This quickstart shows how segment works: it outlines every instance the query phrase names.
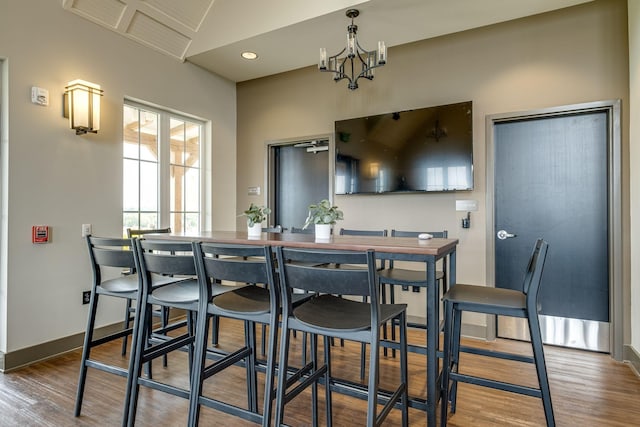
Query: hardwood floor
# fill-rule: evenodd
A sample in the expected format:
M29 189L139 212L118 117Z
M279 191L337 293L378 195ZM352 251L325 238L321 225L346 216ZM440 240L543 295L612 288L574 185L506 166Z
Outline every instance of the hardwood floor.
M76 351L0 376L0 426L114 426L120 424L125 379L91 369L88 376L82 415L76 419L73 415L80 351ZM640 425L640 378L634 374L628 365L613 361L608 355L546 346L545 352L557 425L589 427ZM457 413L449 416L449 426L544 426L544 417L541 403L539 399L462 384L459 388ZM142 387L136 424L140 426L178 426L186 424L187 401ZM488 361L477 356L463 355L461 369L471 372L492 372L496 379L536 384L534 365L515 366L514 362ZM224 397L230 402L244 404L244 369L235 367L207 382L206 393ZM334 426L363 425L365 420L365 401L334 393ZM344 349L337 346L332 350L334 374L358 382L359 344L346 343ZM161 363L154 364L154 377L166 379L177 385L188 385L186 354L169 355L169 368L162 368ZM287 406L285 420L290 425L309 426L310 394L307 390ZM424 357L409 355L410 394L425 395L425 374ZM203 407L200 425L240 426L255 425ZM237 322L222 319L220 346L241 338L241 330ZM126 358L120 357L120 342L104 346L97 355L100 359L125 366ZM491 343L467 340L470 344L504 350L521 349L526 353L529 347L526 343L501 340ZM397 370L396 359L381 357L381 380L382 384L393 384ZM410 409L410 426L425 426L425 414L415 409ZM400 426L400 411L392 411L385 425ZM424 339L421 332L410 331L410 341L419 343ZM293 339L295 353L300 351L300 338ZM324 423L322 389L320 396L321 423Z

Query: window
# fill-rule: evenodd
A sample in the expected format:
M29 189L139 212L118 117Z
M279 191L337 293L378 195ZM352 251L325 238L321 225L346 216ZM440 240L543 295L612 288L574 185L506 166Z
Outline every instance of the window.
M132 103L125 103L123 111L123 233L128 228L150 229L170 226L173 232L198 231L201 223L202 187L201 161L204 137L204 126L203 122L168 112Z

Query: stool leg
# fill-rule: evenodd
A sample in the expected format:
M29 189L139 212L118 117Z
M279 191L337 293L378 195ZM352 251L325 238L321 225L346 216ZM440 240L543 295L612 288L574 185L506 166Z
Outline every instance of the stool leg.
M365 367L366 351L366 344L361 342L360 368L360 380L363 381L365 377L365 373L366 369ZM384 350L385 350L386 353L386 347Z
M191 387L189 404L188 423L189 426L197 426L199 421L200 409L199 398L202 393L204 369L206 365L206 346L209 329L209 315L204 314L202 318L198 317L196 328L196 338L194 356L194 364L191 379Z
M332 419L332 394L330 385L331 383L331 346L327 344L329 344L329 340L325 335L324 340L324 353L326 369L325 376L325 397L326 403L325 407L326 413L326 426L333 426Z
M186 316L187 322L187 330L190 336L194 338L194 341L191 341L187 348L188 354L188 361L189 375L191 375L193 371L194 350L195 332L196 314L198 314L194 311L189 311Z
M284 415L287 377L288 365L288 354L290 338L290 332L288 328L288 322L286 316L283 316L281 328L282 332L281 336L278 373L276 392L276 410L275 423L278 427L283 424Z
M95 320L99 295L93 291L91 297L89 313L86 332L85 333L81 363L80 373L78 383L75 408L74 416L80 416L87 373L87 369L86 362L90 355L93 338L93 333L95 325Z
M380 284L381 300L381 304L387 304L387 299L386 284L382 283ZM387 341L388 337L387 324L385 323L383 326L383 339ZM386 358L388 355L388 350L385 346L383 349L383 354ZM364 366L361 369L361 380L364 380ZM393 319L390 323L392 328L394 328L394 322ZM364 357L362 357L362 364L364 364Z
M302 352L301 358L302 362L302 366L306 366L308 357L307 350L307 340L308 334L304 331L302 334L302 342L303 340L302 348Z
M372 328L371 332L372 336L370 345L369 368L367 410L367 426L371 427L376 425L377 413L378 388L379 374L379 345L380 343L379 328Z
M125 317L123 323L123 329L125 330L130 327L131 315L131 308L132 300L127 297L125 307ZM121 354L122 356L126 355L128 339L128 335L124 335L123 340Z
M262 332L261 337L261 355L264 357L266 354L266 340L267 330L267 326L266 324L262 324L261 329Z
M444 331L443 354L442 382L441 385L441 426L445 427L447 423L449 396L449 376L451 368L451 348L452 332L451 328L452 318L452 303L448 301L444 301Z
M251 349L251 350L245 361L246 365L248 400L248 407L251 412L257 412L257 403L258 399L257 394L257 376L255 366L255 328L255 322L245 321L245 347Z
M161 325L164 330L167 326L169 322L169 309L170 308L162 306L160 310L161 310ZM167 368L168 364L168 356L165 354L163 357L163 367Z
M212 345L216 348L218 344L219 330L219 321L218 316L215 316L215 315L211 317L212 327Z
M461 325L462 311L458 310L454 304L450 304L454 307L451 308L453 327L451 346L452 359L451 362L451 371L455 371L458 372L459 368L460 343L461 333ZM451 403L451 412L455 414L456 406L458 380L452 380L450 392L451 398L449 399Z
M545 415L546 421L548 427L555 426L555 422L546 367L538 317L537 313L529 314L529 327L536 369L540 387Z
M278 314L271 312L270 327L268 328L269 352L267 356L267 367L265 375L264 408L263 406L263 427L268 427L271 425L272 409L272 402L274 398L274 377L277 354L278 322Z
M312 393L312 424L314 427L318 427L318 384L315 380L311 385ZM312 367L313 365L312 371L316 372L318 368L318 361L317 334L311 334L310 338L311 346L310 344L311 349Z
M153 321L152 316L152 312L153 308L145 302L140 301L144 298L138 298L138 302L136 305L136 315L134 321L134 335L132 339L132 348L130 353L130 357L125 398L125 405L123 419L123 424L132 427L135 425L135 421L137 409L137 403L140 386L138 380L142 373L142 361L147 344Z
M400 358L401 380L404 385L404 390L401 403L402 409L402 426L409 426L408 415L408 360L407 362L408 352L406 327L407 321L406 316L406 312L402 312L400 319Z
M389 286L390 290L390 302L391 304L395 304L395 288L394 284ZM393 319L391 322L392 327L391 332L391 337L392 341L396 342L396 337L395 322ZM396 356L396 350L394 347L392 350L392 357L395 358Z

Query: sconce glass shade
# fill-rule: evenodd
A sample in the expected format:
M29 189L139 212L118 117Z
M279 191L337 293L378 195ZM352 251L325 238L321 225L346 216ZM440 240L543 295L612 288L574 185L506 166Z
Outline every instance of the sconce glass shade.
M100 98L103 92L99 85L82 80L72 80L65 89L68 115L69 119L70 127L76 131L76 135L88 133L97 133L100 127Z

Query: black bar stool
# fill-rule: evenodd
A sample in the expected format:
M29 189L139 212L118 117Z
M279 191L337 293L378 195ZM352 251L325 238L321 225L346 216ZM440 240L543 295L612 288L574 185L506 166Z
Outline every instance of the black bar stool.
M268 246L231 245L208 243L194 243L193 251L196 261L200 293L200 302L197 321L194 365L189 410L189 426L197 426L201 404L267 426L271 420L272 401L275 395L274 388L275 363L277 352L277 341L279 310L279 288L274 279L274 266L272 249ZM203 394L203 385L205 380L229 367L241 362L246 366L247 408L242 408ZM245 335L244 345L229 354L206 348L209 329L208 317L217 316L244 321ZM256 322L268 326L269 337L263 408L262 415L258 411L257 369L256 350ZM221 280L252 284L213 297L210 284ZM209 363L207 357L213 358L215 362Z
M282 298L281 338L278 373L276 421L279 426L283 423L285 405L307 387L312 386L312 423L318 425L317 386L319 381L323 381L325 386L327 425L332 425L331 370L331 352L330 337L368 343L372 349L369 359L368 389L363 394L368 399L366 426L378 426L397 404L402 410L402 426L408 426L408 390L406 324L406 304L379 304L374 251L361 252L327 251L304 249L291 249L279 247L276 249ZM386 398L379 394L379 360L380 330L383 324L395 318L400 326L400 385ZM290 375L288 360L290 330L299 330L311 334L311 362ZM313 297L304 303L294 306L292 298L294 287L311 293ZM319 365L317 354L317 335L323 335L324 364ZM369 298L369 302L357 301L336 296L347 295ZM348 264L350 268L335 268L336 264ZM377 406L380 400L385 406L378 412Z
M445 310L444 356L441 409L441 425L446 426L448 405L451 401L451 412L454 413L456 408L457 385L459 381L540 398L543 404L547 426L555 426L553 411L538 317L538 309L537 302L540 283L549 244L538 238L527 266L522 291L498 288L458 284L453 285L443 298ZM459 373L459 363L461 324L461 319L463 311L524 318L528 320L529 329L533 353L533 357L507 353L465 348L464 351L485 356L535 364L540 388L535 388Z

